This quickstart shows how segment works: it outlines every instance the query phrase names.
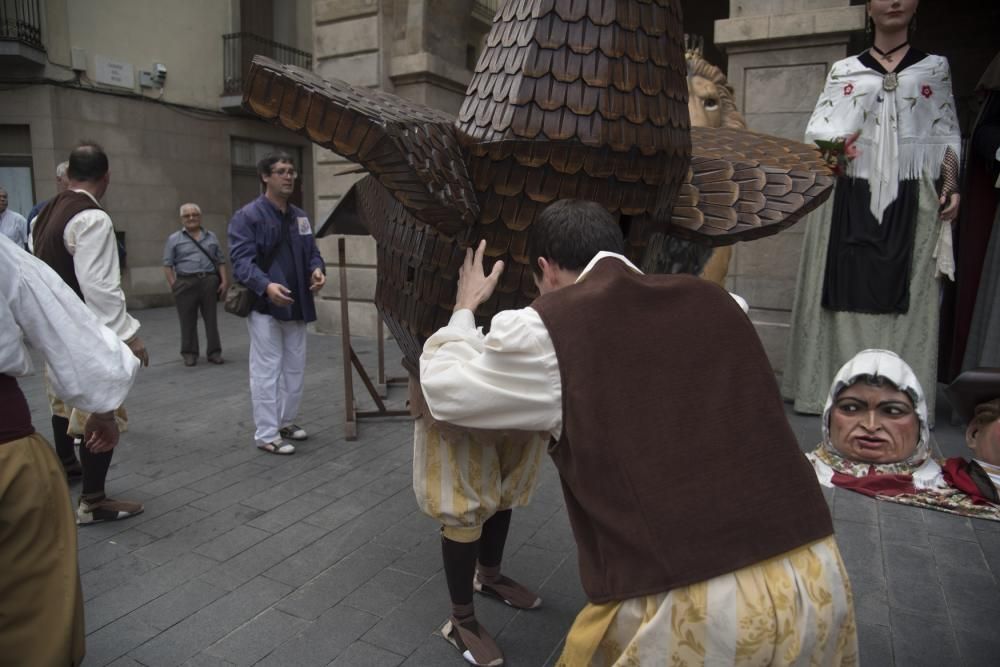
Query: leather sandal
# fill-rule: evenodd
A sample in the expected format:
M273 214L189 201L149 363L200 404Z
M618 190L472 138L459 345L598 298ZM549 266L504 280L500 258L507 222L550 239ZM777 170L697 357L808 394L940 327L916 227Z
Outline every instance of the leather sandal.
M539 596L521 584L509 578L502 575L492 582L484 582L477 571L473 584L475 591L484 595L498 599L510 606L517 609L527 610L540 608L542 601Z
M440 631L445 640L457 648L468 663L481 667L496 667L504 663L503 655L492 636L479 624L474 616L465 619L460 622L453 615L445 622Z

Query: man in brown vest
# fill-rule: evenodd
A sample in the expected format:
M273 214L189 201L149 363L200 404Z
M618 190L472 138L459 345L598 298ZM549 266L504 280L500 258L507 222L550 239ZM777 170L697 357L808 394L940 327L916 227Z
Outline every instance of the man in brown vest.
M121 282L118 252L112 221L99 202L107 190L110 180L107 157L98 144L82 143L71 152L68 169L68 188L50 201L37 216L32 231L33 253L47 263L87 305L101 323L113 331L129 347L144 366L148 366L148 355L138 332L140 323L128 314ZM80 460L77 464L73 443L74 436L83 436L82 426L89 415L64 404L50 391L53 430L56 449L69 478L82 477L82 492L77 511L77 522L82 525L126 518L142 512L144 507L139 503L109 498L105 492L105 481L112 457L113 450L95 452L84 443L80 448ZM127 415L120 406L116 413L122 432L127 427Z
M549 452L558 469L578 550L582 584L589 601L569 633L559 665L652 664L856 664L857 652L852 596L823 496L788 424L771 367L751 323L733 298L716 285L685 275L644 275L624 257L622 234L609 213L593 202L565 200L552 204L533 225L528 252L541 296L528 308L498 313L485 336L476 329L472 312L492 295L504 266L498 261L486 275L483 268L484 243L468 254L460 275L453 319L427 340L420 363L423 393L433 418L467 427L548 431L553 436Z

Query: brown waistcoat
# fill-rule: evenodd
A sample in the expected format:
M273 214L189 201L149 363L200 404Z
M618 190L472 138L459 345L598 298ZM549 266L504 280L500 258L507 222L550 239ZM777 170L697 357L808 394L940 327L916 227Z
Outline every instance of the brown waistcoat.
M34 254L48 264L74 291L83 300L83 295L75 273L73 257L65 247L64 236L65 228L73 217L86 210L101 209L87 194L68 190L59 194L48 203L37 216L32 232Z
M817 481L788 424L773 372L752 324L727 292L710 283L690 276L640 276L615 259L604 259L579 283L539 298L533 304L552 338L562 380L563 426L560 440L549 450L560 476L579 555L582 585L590 601L598 603L659 593L728 573L833 534L831 518Z

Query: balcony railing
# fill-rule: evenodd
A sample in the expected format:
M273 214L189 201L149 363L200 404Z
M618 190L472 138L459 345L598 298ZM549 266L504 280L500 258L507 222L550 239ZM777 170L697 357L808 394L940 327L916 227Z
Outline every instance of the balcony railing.
M263 55L284 64L289 64L310 70L312 62L312 54L253 34L241 32L223 35L224 49L224 96L241 95L244 79L248 72L254 55Z
M17 41L42 51L45 50L41 37L39 0L0 0L0 40L6 40Z

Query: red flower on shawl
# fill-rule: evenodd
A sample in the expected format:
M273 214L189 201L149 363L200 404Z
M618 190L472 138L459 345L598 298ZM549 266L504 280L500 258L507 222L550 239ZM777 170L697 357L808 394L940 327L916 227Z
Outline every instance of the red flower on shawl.
M852 83L848 83L844 86L843 90L843 94L846 96L850 95L853 91L854 87Z
M932 88L928 85L924 84L921 89L921 94L926 98L930 98L933 93Z

